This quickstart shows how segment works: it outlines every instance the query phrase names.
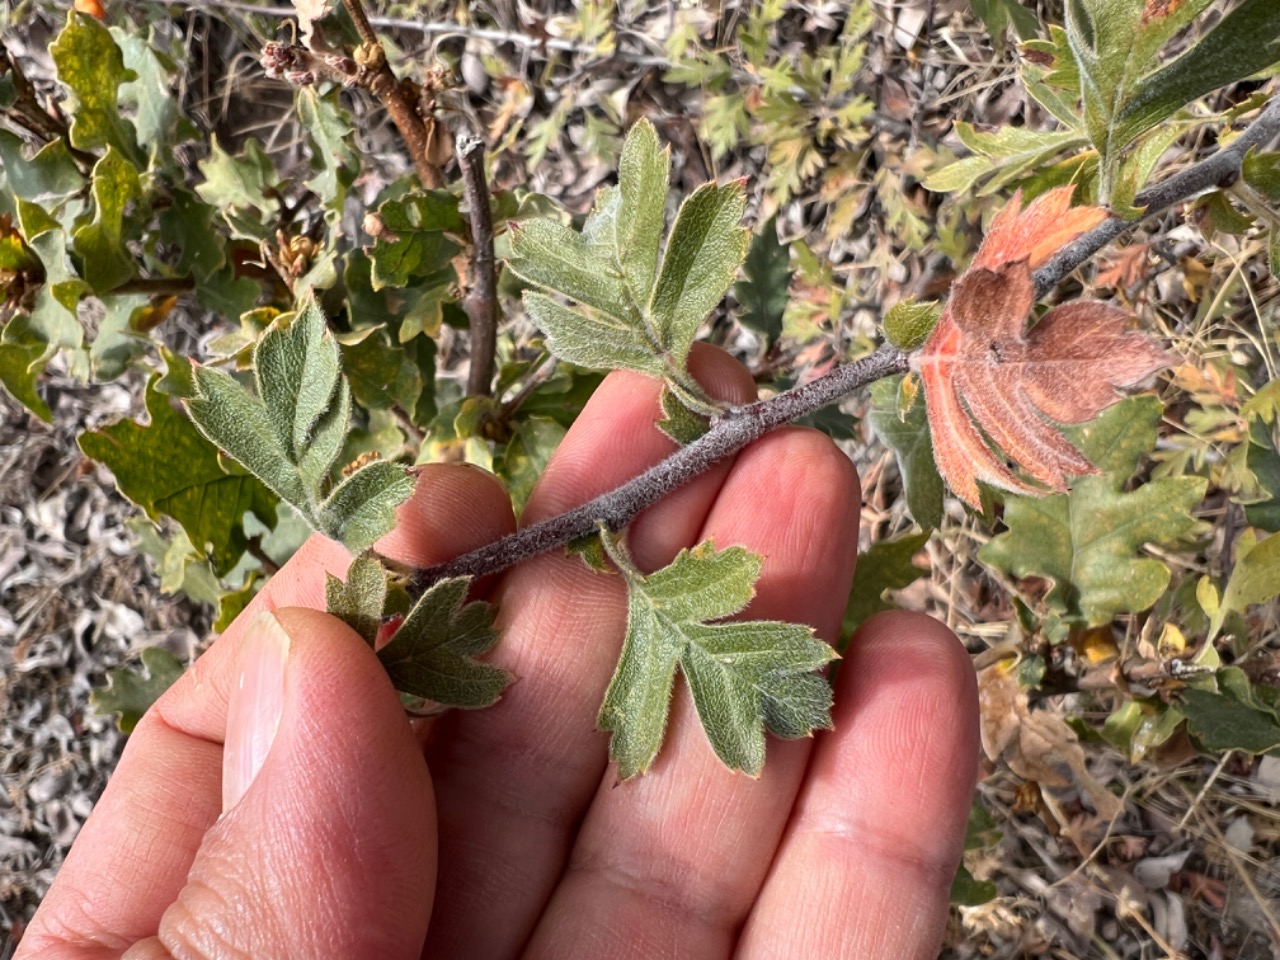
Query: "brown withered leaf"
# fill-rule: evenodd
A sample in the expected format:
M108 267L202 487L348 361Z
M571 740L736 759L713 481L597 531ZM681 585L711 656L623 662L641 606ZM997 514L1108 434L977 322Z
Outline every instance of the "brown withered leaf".
M970 268L957 280L939 322L911 362L923 385L937 468L954 492L972 506L979 506L978 480L1021 494L1044 493L1013 475L1005 457L1051 491L1066 491L1067 478L1097 471L1052 424L1082 424L1119 399L1115 389L1134 385L1170 362L1170 356L1147 335L1128 330L1128 314L1100 302L1080 301L1056 307L1028 332L1024 328L1034 302L1033 271L1061 247L1106 217L1096 208L1069 208L1071 188L1059 188L1037 199L1023 211L1017 195L996 218Z

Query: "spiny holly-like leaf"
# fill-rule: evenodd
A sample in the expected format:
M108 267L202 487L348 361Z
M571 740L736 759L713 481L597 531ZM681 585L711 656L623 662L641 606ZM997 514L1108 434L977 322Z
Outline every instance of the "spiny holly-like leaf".
M134 274L134 259L125 244L124 223L126 208L140 198L141 186L137 169L112 146L94 167L92 175L92 190L95 212L92 221L77 228L74 232L75 251L83 258L85 279L97 294L104 293L131 279Z
M1018 194L996 217L971 267L957 280L939 322L911 363L923 382L935 459L950 488L973 507L979 506L978 480L1024 495L1037 490L1013 475L980 430L1010 459L1050 490L1065 491L1067 478L1095 473L1094 467L1048 421L1071 425L1085 422L1119 399L1116 388L1133 386L1170 362L1169 355L1145 335L1127 330L1128 315L1103 303L1079 301L1054 308L1027 333L1023 329L1034 302L1033 269L1048 260L1059 248L1106 217L1102 210L1069 207L1071 188L1059 188L1040 197L1023 212Z
M171 406L169 397L156 390L156 377L152 377L145 394L150 423L146 426L129 420L79 436L78 444L86 455L110 468L122 494L144 509L154 522L162 513L178 520L201 555L207 550L216 572L223 575L234 567L248 544L242 521L246 511L252 511L265 525L275 524L275 499L260 481L234 464L227 470L219 460L217 448L202 436L192 423Z
M120 667L107 673L107 687L93 691L90 696L90 704L93 710L102 715L116 714L117 724L122 733L131 733L146 711L181 676L185 668L181 661L166 649L151 646L141 652L142 670Z
M789 290L793 272L790 267L790 246L779 241L775 214L758 227L751 239L742 268L743 278L733 285L733 295L742 308L738 318L744 325L762 336L769 346L782 335L783 315L789 299Z
M628 586L628 624L621 655L599 715L600 728L612 732L610 751L622 780L647 771L663 740L677 666L684 675L706 734L715 752L728 767L757 777L765 761L765 730L790 738L810 735L814 729L830 727L831 688L818 671L837 655L804 626L770 621L706 623L739 613L752 598L762 560L738 546L718 552L710 541L680 553L669 566L646 576L636 570L618 540L602 533L606 549L623 574Z
M489 650L498 639L492 627L495 610L491 605L481 602L464 602L470 578L456 578L438 582L418 600L392 638L378 653L397 691L450 707L481 708L496 702L511 680L506 671L473 658Z
M371 281L374 292L386 287L404 287L415 281L414 286L426 288L444 287L457 280L449 261L460 249L445 234L461 230L463 222L458 210L457 198L444 191L427 191L400 199L387 201L379 209L376 217L366 219L365 229L375 231L375 242L368 252L372 265ZM438 321L418 325L431 335L438 331Z
M220 146L215 137L211 142L209 157L198 164L205 180L194 188L199 196L221 215L231 229L232 236L256 241L274 240L272 228L275 203L268 199L268 192L273 191L277 177L270 159L255 140L248 141L241 156L233 157Z
M282 499L294 506L312 527L359 553L392 528L395 508L411 494L414 483L402 465L376 460L358 467L327 495L328 478L347 438L351 404L350 386L340 372L339 348L313 298L285 327L276 325L263 334L253 351L258 396L252 395L226 372L206 367L196 368L194 378L197 394L186 402L192 419L206 437L249 470Z
M132 124L119 115L118 92L121 84L136 79L136 75L125 68L122 54L107 28L93 18L69 11L66 25L49 49L58 70L59 79L71 92L63 108L70 119L70 141L75 148L91 151L104 146L113 146L130 160L141 161Z
M510 269L535 289L525 294L526 311L544 334L553 353L578 365L598 369L625 368L668 378L699 398L700 391L683 369L699 324L723 298L746 252L748 233L739 225L746 205L742 182L703 185L686 200L675 219L665 252L659 255L670 155L658 147L657 134L647 120L633 126L624 146L619 187L602 190L580 234L554 221L529 221L512 225ZM570 308L552 297L562 297L574 303Z
M1007 497L1003 519L1009 530L990 540L979 553L979 560L1016 577L1041 576L1055 581L1046 603L1093 626L1107 623L1118 613L1146 610L1163 594L1171 575L1160 560L1138 556L1146 543L1171 544L1193 527L1192 509L1204 497L1205 481L1195 477L1171 477L1154 480L1129 493L1122 490L1141 456L1153 448L1162 407L1154 397L1136 397L1111 408L1091 424L1072 432L1085 454L1102 472L1077 480L1069 494L1041 498Z
M326 575L326 608L328 612L340 618L359 634L372 646L376 639L381 623L387 596L387 584L386 573L375 555L368 551L353 560L348 569L345 582L330 574Z
M22 139L4 130L0 130L0 160L9 188L16 197L53 207L80 192L84 185L84 178L67 148L65 140L59 139L48 143L28 159L25 155L26 145Z

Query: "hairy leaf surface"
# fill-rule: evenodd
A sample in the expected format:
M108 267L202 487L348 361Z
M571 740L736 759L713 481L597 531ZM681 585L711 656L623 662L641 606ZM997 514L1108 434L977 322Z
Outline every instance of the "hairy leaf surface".
M738 546L718 552L710 541L680 553L670 565L646 576L637 572L617 540L603 533L606 548L622 572L628 587L628 624L622 652L599 715L599 727L612 732L610 751L622 780L646 772L656 756L664 735L677 667L685 675L702 725L715 752L728 767L758 776L765 759L765 730L790 738L810 735L814 729L830 727L831 690L819 670L837 656L805 626L769 621L707 623L740 613L753 596L762 560Z
M1042 195L1023 212L1018 195L998 214L971 267L956 282L940 320L911 364L922 378L937 467L954 492L973 507L979 504L978 480L1018 493L1031 494L1037 490L1015 476L991 447L986 438L1029 475L1051 490L1064 491L1068 477L1092 474L1096 469L1049 423L1081 424L1121 398L1115 388L1132 386L1169 363L1169 355L1145 335L1127 330L1127 314L1102 303L1079 301L1054 308L1027 333L1023 329L1034 302L1032 271L1077 235L1105 218L1105 212L1091 208L1070 208L1070 187Z
M378 653L397 691L450 707L481 708L496 702L512 679L502 668L473 659L489 650L498 639L492 627L495 609L485 602L464 602L470 578L455 578L438 582L419 599L391 639Z

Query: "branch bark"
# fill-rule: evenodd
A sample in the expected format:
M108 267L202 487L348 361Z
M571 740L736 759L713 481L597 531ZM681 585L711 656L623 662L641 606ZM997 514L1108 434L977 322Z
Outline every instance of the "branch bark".
M1239 175L1244 156L1252 149L1266 145L1280 133L1280 96L1272 99L1262 112L1231 144L1192 166L1138 193L1132 205L1144 209L1144 218L1212 189L1229 186ZM1137 225L1141 221L1127 221L1113 216L1062 249L1034 274L1036 298L1040 298L1106 245Z
M478 136L459 139L458 154L469 210L472 246L470 286L462 304L470 320L471 344L468 392L470 396L486 396L490 393L493 378L497 325L496 265L492 222L484 166L484 143Z
M841 365L822 377L773 398L729 410L713 422L708 433L620 487L570 511L524 529L446 563L416 571L409 591L415 596L443 578L492 573L595 532L600 521L613 531L622 529L647 507L775 428L837 400L878 379L907 370L907 353L892 347L883 347L872 355Z
M765 401L731 409L713 421L709 432L631 481L579 507L508 536L448 562L415 571L409 588L414 597L441 579L458 576L480 576L501 571L517 563L595 532L600 521L615 532L628 524L647 507L769 431L837 401L877 379L908 371L908 354L887 345L872 355L840 365L824 376ZM1245 154L1280 135L1280 101L1278 97L1227 147L1183 171L1141 192L1134 203L1151 215L1212 188L1229 184L1238 174ZM1141 222L1111 218L1063 249L1033 276L1037 297L1041 297L1104 246Z
M369 19L361 0L344 0L344 4L355 24L362 41L362 46L356 58L367 78L361 82L386 108L405 143L420 179L427 189L438 189L443 186L443 177L439 166L432 162L430 155L430 136L425 121L417 112L386 60L385 52Z

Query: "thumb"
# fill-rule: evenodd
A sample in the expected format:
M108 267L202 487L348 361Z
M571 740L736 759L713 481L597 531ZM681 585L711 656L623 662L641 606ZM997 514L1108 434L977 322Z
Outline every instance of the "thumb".
M238 678L228 700L222 777L223 815L205 835L183 888L161 918L158 935L135 945L125 957L293 956L304 957L419 957L434 890L436 851L434 800L425 763L385 673L367 644L337 619L311 610L285 609L258 613L246 626L239 652Z

